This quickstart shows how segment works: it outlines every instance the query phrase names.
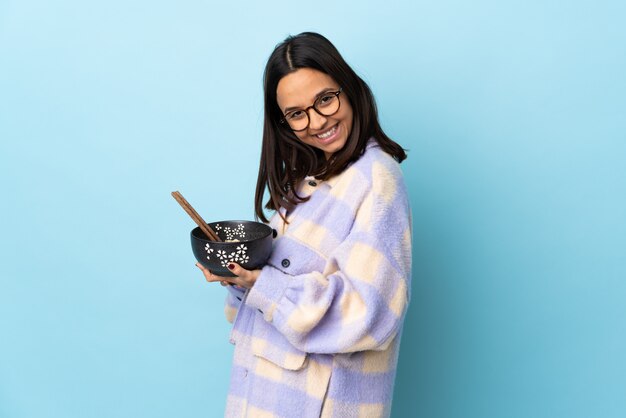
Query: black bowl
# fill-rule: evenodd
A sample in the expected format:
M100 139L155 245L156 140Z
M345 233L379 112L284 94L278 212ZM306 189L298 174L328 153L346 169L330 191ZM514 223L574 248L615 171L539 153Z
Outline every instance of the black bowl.
M208 224L224 242L218 242L208 239L198 226L191 231L191 240L192 250L197 261L216 275L234 277L227 267L230 262L235 262L249 270L260 268L267 262L272 250L273 229L265 224L252 221L240 221L233 220L209 223ZM239 240L234 242L225 242L231 240Z

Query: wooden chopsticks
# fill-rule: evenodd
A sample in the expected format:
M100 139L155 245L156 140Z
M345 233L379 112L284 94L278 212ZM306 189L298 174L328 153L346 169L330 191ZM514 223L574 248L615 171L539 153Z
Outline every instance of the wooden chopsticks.
M189 215L200 228L209 239L213 241L222 242L222 241L219 237L207 223L203 219L178 191L171 192L171 194L181 206Z

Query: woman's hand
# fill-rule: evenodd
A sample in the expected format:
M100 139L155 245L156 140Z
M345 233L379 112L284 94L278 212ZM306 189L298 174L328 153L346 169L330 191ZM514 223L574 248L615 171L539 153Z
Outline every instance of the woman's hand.
M234 262L230 262L228 265L229 270L237 277L228 277L218 276L214 274L199 263L195 264L203 273L207 282L220 282L221 286L234 285L248 289L252 287L256 281L261 271L260 269L254 270L247 270Z

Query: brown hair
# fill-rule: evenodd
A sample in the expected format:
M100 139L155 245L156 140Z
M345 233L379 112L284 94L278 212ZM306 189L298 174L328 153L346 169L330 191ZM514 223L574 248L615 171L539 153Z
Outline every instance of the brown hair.
M255 197L255 214L257 219L268 222L262 208L277 210L282 206L291 211L298 203L308 200L297 195L294 188L305 177L311 175L321 180L325 180L339 174L351 163L355 161L364 153L368 139L373 137L383 150L400 162L406 158L405 150L385 134L379 124L377 110L373 94L365 82L352 70L329 40L319 34L311 32L305 32L295 36L290 36L276 46L269 58L264 73L264 120L262 148ZM347 98L351 104L354 112L352 129L344 147L326 160L323 152L300 141L294 133L286 125L279 122L283 115L277 103L276 92L279 81L288 74L301 68L311 68L328 74L343 88L342 99ZM264 192L267 187L269 194L269 199L263 207Z

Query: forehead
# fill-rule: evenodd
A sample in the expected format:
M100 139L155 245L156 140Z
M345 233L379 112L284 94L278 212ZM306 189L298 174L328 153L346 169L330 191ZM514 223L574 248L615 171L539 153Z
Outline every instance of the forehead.
M329 75L314 69L306 68L301 68L287 75L280 80L277 86L277 101L280 108L284 109L288 107L305 107L311 105L319 93L326 88L339 88L338 84Z

